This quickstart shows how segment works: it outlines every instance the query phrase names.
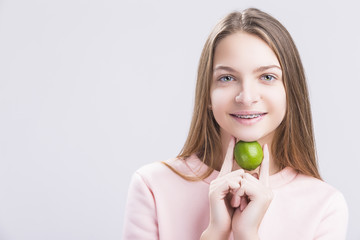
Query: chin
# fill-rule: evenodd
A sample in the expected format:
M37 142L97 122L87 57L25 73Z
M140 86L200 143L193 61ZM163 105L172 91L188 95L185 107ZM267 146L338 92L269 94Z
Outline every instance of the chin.
M236 140L238 141L240 140L246 142L250 142L257 141L261 138L260 136L252 135L246 135L242 134L238 136L236 136Z

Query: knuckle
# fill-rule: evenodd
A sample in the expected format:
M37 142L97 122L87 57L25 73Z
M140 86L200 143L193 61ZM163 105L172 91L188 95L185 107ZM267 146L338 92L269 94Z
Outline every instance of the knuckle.
M244 177L249 178L253 177L252 176L251 174L246 172L244 175Z
M225 178L225 182L227 186L231 186L232 184L231 180L227 178L226 180Z

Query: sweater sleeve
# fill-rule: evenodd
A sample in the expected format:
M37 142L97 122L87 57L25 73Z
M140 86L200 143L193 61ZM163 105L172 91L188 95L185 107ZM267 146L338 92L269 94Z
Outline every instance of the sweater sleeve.
M337 192L332 198L329 203L328 207L320 224L317 230L315 238L317 240L345 240L346 238L347 227L348 219L348 209L347 204L343 196L340 192Z
M140 174L136 172L132 177L129 188L125 212L123 235L124 240L136 239L140 239L144 240L148 239L154 240L159 239L158 234L158 227L156 213L154 196L151 190L146 183L143 178Z

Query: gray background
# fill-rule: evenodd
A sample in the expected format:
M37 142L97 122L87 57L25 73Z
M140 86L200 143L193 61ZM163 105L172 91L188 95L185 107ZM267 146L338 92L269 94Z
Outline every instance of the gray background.
M281 21L293 36L302 57L310 87L314 123L321 174L325 180L343 192L348 202L350 213L348 239L360 239L359 182L359 121L360 53L359 6L357 1L259 1L138 1L99 1L72 0L54 1L0 0L0 239L7 240L34 239L121 239L125 201L131 175L136 169L145 164L174 157L178 154L186 138L191 118L194 96L196 71L202 46L215 23L230 11L256 7L270 13Z

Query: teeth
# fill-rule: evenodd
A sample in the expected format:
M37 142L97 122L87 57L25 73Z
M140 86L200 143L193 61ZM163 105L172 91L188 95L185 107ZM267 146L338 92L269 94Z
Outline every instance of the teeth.
M237 117L244 119L248 119L255 118L261 116L261 114L254 114L250 115L234 115Z

